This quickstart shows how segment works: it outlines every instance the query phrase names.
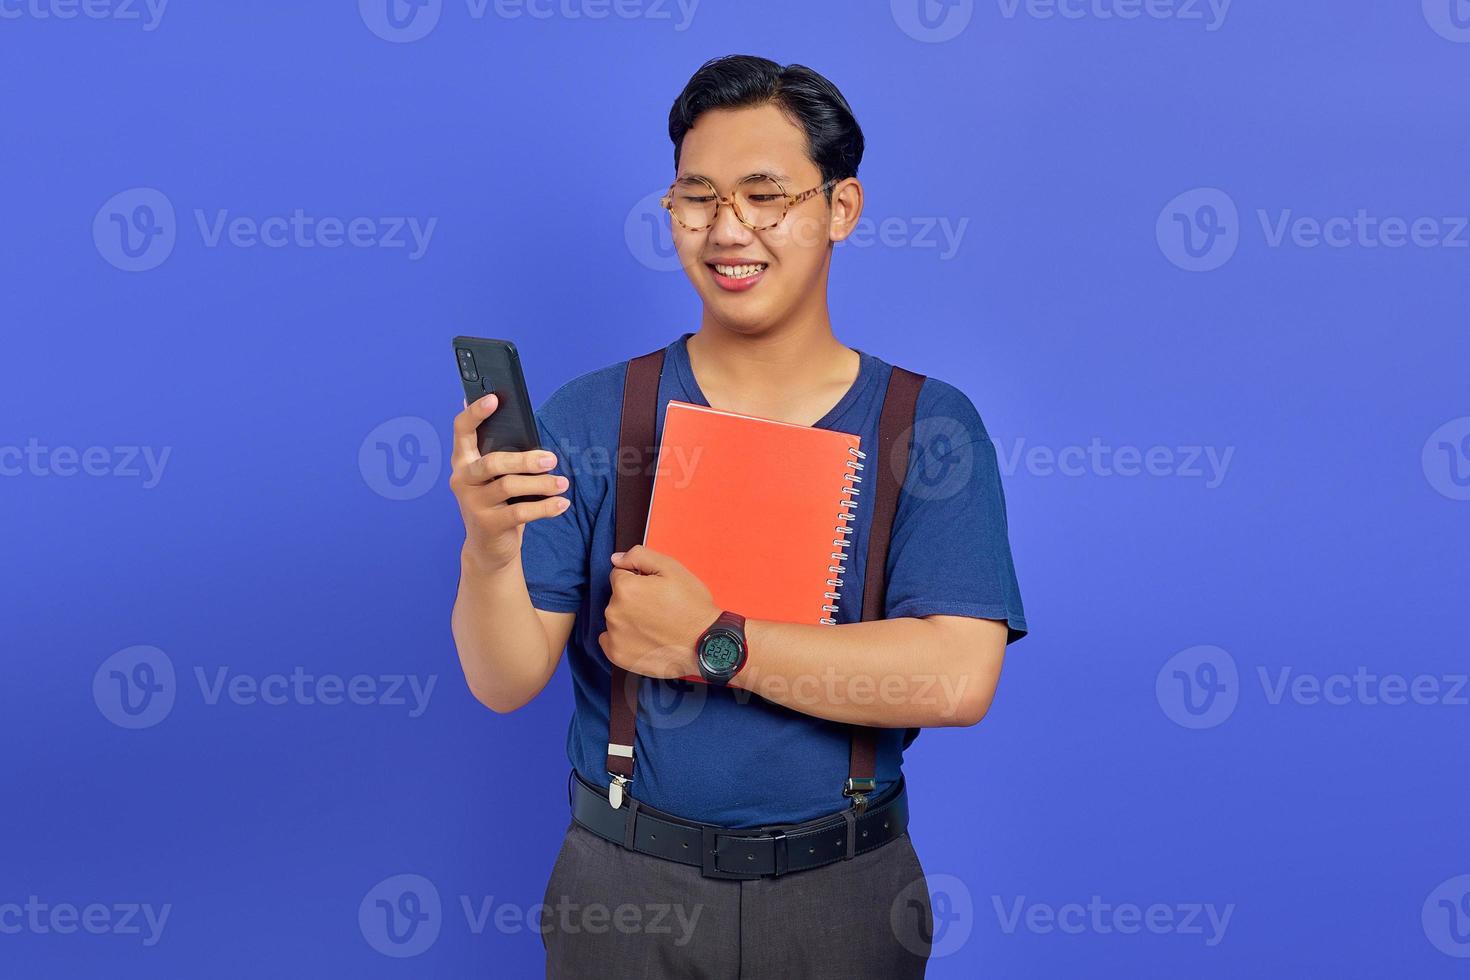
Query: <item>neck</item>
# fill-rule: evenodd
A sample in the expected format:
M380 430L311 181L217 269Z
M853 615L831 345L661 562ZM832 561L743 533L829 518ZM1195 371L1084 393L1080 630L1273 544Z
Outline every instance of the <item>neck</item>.
M824 310L821 318L789 322L757 333L738 332L707 316L698 331L687 340L690 363L702 392L713 407L808 425L823 417L857 379L860 365L859 354L836 339Z

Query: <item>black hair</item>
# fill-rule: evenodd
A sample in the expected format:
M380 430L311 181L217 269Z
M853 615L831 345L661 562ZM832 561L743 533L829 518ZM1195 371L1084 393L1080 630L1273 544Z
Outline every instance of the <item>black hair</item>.
M730 55L709 60L695 72L673 104L669 118L669 134L674 146L674 167L678 169L684 137L702 113L714 109L733 109L774 104L805 131L809 158L821 169L823 183L855 177L864 152L864 136L846 99L831 81L812 69L795 63L784 67L768 59L747 55ZM829 203L833 192L829 187L825 193Z

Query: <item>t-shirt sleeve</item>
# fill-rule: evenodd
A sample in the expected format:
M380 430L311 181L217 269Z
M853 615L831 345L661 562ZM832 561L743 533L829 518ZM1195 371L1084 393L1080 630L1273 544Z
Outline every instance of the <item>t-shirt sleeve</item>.
M584 494L586 487L579 487L570 443L554 430L549 411L544 407L535 415L542 448L557 454L557 464L549 473L567 477L569 484L570 507L561 514L532 521L525 525L522 543L522 565L529 595L535 607L549 611L576 612L582 607L588 591L590 540L590 516Z
M937 613L1007 621L1009 643L1028 632L1010 547L1004 498L996 451L976 409L964 392L930 377L920 390L906 476L894 520L887 561L886 617L920 617Z

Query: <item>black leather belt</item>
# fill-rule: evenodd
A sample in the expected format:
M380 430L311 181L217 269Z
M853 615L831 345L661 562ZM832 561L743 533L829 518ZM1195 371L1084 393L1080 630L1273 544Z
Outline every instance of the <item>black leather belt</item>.
M860 816L854 808L800 823L745 829L732 829L680 818L643 804L626 794L622 807L612 808L605 790L586 781L574 768L569 779L569 800L574 820L593 833L629 849L700 868L704 877L746 880L806 870L870 851L904 834L908 821L908 801L902 776L882 794L872 797Z

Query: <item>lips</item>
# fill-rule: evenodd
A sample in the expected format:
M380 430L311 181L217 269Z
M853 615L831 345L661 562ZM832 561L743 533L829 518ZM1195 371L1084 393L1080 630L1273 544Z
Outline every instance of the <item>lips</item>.
M763 279L769 267L768 263L754 262L724 262L707 263L713 279L724 290L735 292L748 290Z

